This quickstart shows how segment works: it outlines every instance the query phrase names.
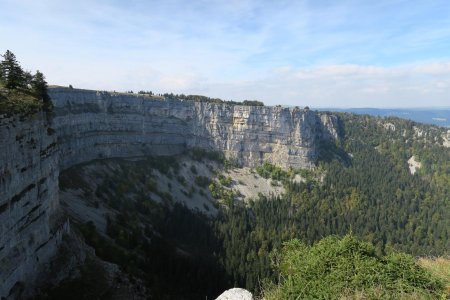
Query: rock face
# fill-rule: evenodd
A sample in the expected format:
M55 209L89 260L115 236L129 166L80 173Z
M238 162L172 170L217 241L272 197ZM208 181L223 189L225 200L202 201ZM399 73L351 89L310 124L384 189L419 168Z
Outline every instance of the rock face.
M407 161L408 163L409 169L411 174L414 175L416 173L417 169L420 169L422 165L419 161L417 161L415 156L413 156Z
M37 115L31 119L25 118L21 120L19 116L0 118L0 263L0 297L7 296L13 285L20 289L20 282L32 282L39 266L55 253L63 232L68 229L68 224L58 218L56 213L58 206L58 179L59 171L58 150L56 135L45 124L43 115Z
M55 113L51 127L47 125L43 115L0 117L0 298L8 295L11 290L20 289L20 284L34 282L38 267L46 262L55 252L63 234L69 230L67 221L58 216L58 180L59 170L94 159L112 157L130 157L148 155L172 155L181 153L190 147L221 151L244 166L255 166L266 160L284 167L311 167L318 157L321 141L337 139L338 119L332 115L293 108L244 106L180 101L170 101L142 96L60 88L49 90Z
M63 168L82 162L105 157L121 157L140 156L148 154L161 155L179 154L189 147L196 147L224 152L227 157L235 160L243 166L255 166L266 160L284 167L311 167L317 159L319 141L326 139L337 139L337 116L292 108L248 106L165 100L133 95L60 88L50 90L50 95L55 106L54 126L58 134Z
M244 289L238 288L234 288L226 291L219 296L216 300L253 300L253 295L248 291Z

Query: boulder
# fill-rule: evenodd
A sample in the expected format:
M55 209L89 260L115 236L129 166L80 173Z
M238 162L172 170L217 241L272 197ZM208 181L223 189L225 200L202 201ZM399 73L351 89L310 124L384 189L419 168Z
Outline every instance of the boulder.
M216 300L253 300L253 295L248 291L244 289L238 288L233 288L226 291L219 296Z

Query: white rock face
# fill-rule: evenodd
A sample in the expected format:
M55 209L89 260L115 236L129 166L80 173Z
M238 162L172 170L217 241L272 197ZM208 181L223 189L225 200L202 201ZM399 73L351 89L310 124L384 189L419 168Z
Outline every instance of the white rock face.
M388 130L395 131L396 127L395 129L395 125L389 122L388 123L384 123L383 126L384 128Z
M184 101L164 100L142 96L60 88L49 90L55 109L54 126L58 134L63 168L82 162L105 157L124 157L148 155L168 155L179 154L189 147L196 147L224 152L227 157L235 159L244 166L256 166L265 160L286 168L290 166L296 168L312 167L318 156L318 142L324 139L337 139L337 125L338 121L337 116L292 108L245 106Z
M216 300L253 300L253 298L252 294L248 291L244 289L238 288L232 288L234 289L230 289L221 294Z
M449 148L450 148L450 130L448 130L446 134L443 134L443 146Z
M408 160L409 170L410 168L410 172L413 176L416 173L417 169L421 168L421 166L422 166L420 162L416 160L415 156L413 156Z

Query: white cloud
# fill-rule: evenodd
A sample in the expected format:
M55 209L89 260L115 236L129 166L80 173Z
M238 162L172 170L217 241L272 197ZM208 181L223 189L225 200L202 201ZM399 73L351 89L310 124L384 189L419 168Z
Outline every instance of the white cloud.
M376 107L401 107L450 106L450 62L433 63L392 67L349 65L339 65L319 66L306 69L298 69L287 67L280 69L274 70L272 74L261 80L247 81L224 82L220 84L214 84L208 89L218 91L219 95L226 98L242 99L253 98L263 100L269 104L304 105L319 107L365 107L369 106ZM435 76L437 71L439 76Z
M55 73L61 74L58 81L50 82L65 85L71 84L76 87L106 90L151 90L158 93L171 92L189 94L202 94L213 97L218 97L229 100L260 99L267 104L306 105L318 107L396 107L450 106L450 62L433 62L420 64L389 67L354 65L324 65L299 69L287 66L275 69L257 76L252 79L233 79L221 80L199 75L194 72L167 71L147 65L122 67L113 65L93 65L86 67L73 62L47 71L50 76ZM79 74L90 74L83 77Z
M298 104L307 103L311 106L405 106L448 105L450 56L450 21L445 13L448 4L443 0L428 2L413 2L402 0L359 1L347 0L324 3L320 1L195 0L139 1L80 0L71 2L52 0L1 0L0 20L1 52L10 49L15 53L26 69L43 71L50 83L96 89L119 90L152 90L157 92L195 93L230 99L261 99L268 103Z

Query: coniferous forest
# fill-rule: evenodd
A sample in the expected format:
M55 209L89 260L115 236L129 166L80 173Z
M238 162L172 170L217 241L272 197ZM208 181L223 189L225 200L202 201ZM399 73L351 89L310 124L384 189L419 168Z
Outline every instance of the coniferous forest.
M264 196L246 201L233 200L232 192L221 192L219 183L208 185L220 203L218 216L212 217L193 211L180 204L173 204L171 194L158 192L164 201L158 203L150 201L143 195L132 201L127 197L140 180L157 193L157 181L148 182L146 175L151 168L176 176L179 166L176 159L148 159L147 164L124 162L122 170L106 180L103 186L95 191L96 195L120 213L108 219L107 238L102 237L92 223L80 224L79 229L100 258L118 264L127 272L143 279L157 299L194 299L216 296L225 289L235 286L244 287L257 294L280 280L280 269L275 266L276 256L288 240L297 239L309 247L326 237L350 235L371 245L370 256L379 258L399 251L415 256L446 256L450 247L450 151L442 145L445 129L395 118L386 119L348 114L339 114L341 138L337 143L322 144L317 168L310 170L284 170L267 162L253 170L263 177L274 179L285 187L285 193L277 196ZM190 153L193 159L220 161L225 168L234 167L219 155L194 152ZM60 180L62 190L79 175L82 167L76 167L62 173ZM407 160L413 156L422 164L415 174L410 173ZM205 188L210 181L207 177L197 181L198 189ZM218 172L219 182L229 187L229 180ZM293 181L295 175L301 175L303 181ZM78 186L82 186L83 179L79 178Z
M318 171L325 175L322 182L312 177L301 183L295 183L285 180L287 191L284 195L272 198L262 197L245 208L241 205L235 205L224 213L216 225L224 243L225 258L224 265L235 281L253 290L258 289L261 280L271 275L270 260L267 254L274 249L279 249L284 241L295 238L310 244L330 235L343 235L350 233L374 245L376 252L380 255L395 251L401 251L417 256L439 255L448 254L450 247L450 150L437 144L444 129L431 126L419 126L424 131L420 140L412 138L419 129L415 123L395 118L384 119L348 114L342 114L342 132L344 139L342 145L326 145ZM422 166L415 175L411 175L406 161L413 155L419 156ZM387 129L380 124L390 123L396 126Z

